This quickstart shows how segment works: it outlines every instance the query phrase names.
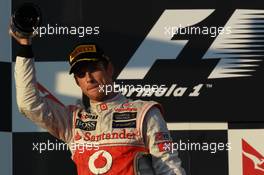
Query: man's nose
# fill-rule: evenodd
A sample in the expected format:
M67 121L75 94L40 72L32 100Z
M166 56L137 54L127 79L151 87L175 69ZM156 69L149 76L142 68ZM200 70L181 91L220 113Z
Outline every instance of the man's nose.
M87 71L86 70L85 76L86 82L91 82L93 79L91 72Z

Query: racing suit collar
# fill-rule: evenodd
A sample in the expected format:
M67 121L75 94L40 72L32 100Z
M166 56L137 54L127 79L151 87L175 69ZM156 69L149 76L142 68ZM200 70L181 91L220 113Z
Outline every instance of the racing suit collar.
M101 113L101 112L106 111L115 107L119 105L128 101L128 99L121 94L120 93L116 94L113 98L100 102L90 102L90 104L91 110Z

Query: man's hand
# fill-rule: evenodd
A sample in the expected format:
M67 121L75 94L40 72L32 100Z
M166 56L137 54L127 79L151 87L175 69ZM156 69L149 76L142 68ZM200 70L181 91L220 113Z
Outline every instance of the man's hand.
M15 34L9 27L9 33L19 44L24 45L31 45L32 43L32 39L34 36L33 37L25 38L19 37L19 34L16 32Z

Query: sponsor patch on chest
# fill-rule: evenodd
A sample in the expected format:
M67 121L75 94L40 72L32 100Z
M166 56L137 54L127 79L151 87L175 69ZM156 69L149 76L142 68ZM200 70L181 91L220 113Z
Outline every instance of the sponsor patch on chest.
M82 111L78 113L78 118L79 118L84 121L88 119L96 120L98 117L99 116L95 114L90 112Z
M135 112L126 112L124 113L113 113L113 120L127 120L136 119L137 113Z
M113 109L117 112L125 112L125 111L129 112L130 110L130 112L135 111L137 111L137 108L133 106L133 103L126 103L122 104L122 106L118 108Z
M131 112L117 113L118 112L114 113L113 114L112 128L136 128L136 122L137 112Z
M87 121L85 122L79 119L76 119L75 128L79 128L79 129L87 131L91 131L96 129L97 121Z
M113 121L112 124L112 128L136 128L136 120L132 120L134 121L119 122L117 122Z

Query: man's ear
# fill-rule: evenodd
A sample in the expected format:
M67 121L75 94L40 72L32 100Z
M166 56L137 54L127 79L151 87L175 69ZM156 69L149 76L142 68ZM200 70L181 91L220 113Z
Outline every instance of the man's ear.
M78 86L79 86L79 83L75 75L74 77L75 81Z

